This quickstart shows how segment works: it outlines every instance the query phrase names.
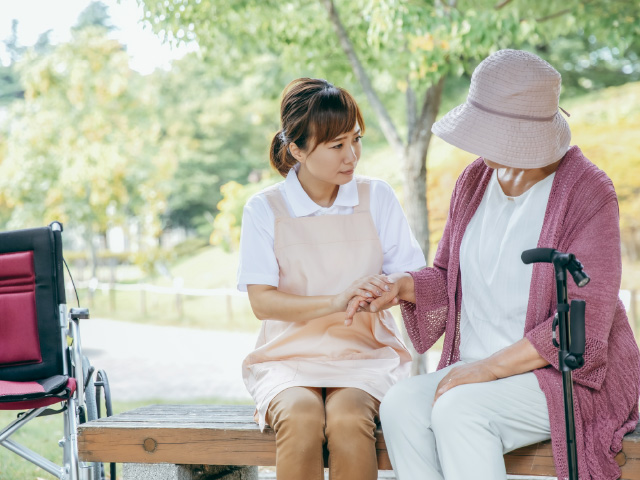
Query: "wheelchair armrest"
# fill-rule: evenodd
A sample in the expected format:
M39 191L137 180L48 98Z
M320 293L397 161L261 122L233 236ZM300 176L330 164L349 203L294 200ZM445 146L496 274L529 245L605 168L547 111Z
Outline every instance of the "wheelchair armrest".
M70 311L70 315L71 319L75 320L82 319L89 319L89 309L87 308L71 308Z

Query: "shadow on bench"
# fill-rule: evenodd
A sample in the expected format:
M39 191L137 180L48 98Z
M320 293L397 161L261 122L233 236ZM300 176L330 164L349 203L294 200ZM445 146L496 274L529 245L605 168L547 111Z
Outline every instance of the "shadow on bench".
M253 418L254 407L244 405L152 405L84 424L79 427L78 444L80 459L84 461L135 464L158 464L189 465L193 467L182 467L183 472L174 476L166 475L166 479L178 479L195 478L203 469L202 465L214 465L227 466L231 474L227 477L219 476L222 472L217 473L215 478L244 479L257 478L256 469L247 469L243 475L237 466L275 466L275 435L270 428L261 433ZM555 471L550 441L518 449L505 455L505 462L508 474L538 476L555 476ZM640 427L625 437L622 451L616 458L622 469L622 480L640 480ZM376 444L379 470L391 470L382 430L378 428ZM124 468L124 480L147 477L132 472L146 467L131 465ZM189 471L196 472L189 478Z

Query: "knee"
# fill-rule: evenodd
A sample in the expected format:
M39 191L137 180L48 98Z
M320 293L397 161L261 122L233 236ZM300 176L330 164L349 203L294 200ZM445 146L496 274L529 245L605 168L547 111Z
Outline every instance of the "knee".
M324 441L324 434L325 424L324 411L312 402L306 402L303 400L296 402L278 416L273 426L277 440L281 442L289 440L296 442L300 442L311 445L314 444L322 444Z
M374 441L376 425L375 420L375 413L358 410L349 410L345 409L338 412L333 411L331 415L327 415L326 433L327 441L332 442L338 441L342 438L349 442L355 439L365 439Z
M331 442L331 436L336 437L365 437L373 440L376 426L375 420L378 413L379 402L368 394L358 389L343 389L336 393L331 398L327 398L326 407L326 430L327 440Z
M463 431L473 424L482 423L486 420L476 409L474 399L462 388L456 387L440 397L433 406L431 418L431 428L436 436Z
M428 406L422 406L425 408L413 408L418 404L422 403L414 397L414 389L410 378L396 384L388 391L381 402L379 417L384 430L390 430L396 427L400 428L408 422L414 422L416 419L416 415L420 416L425 413L424 411Z
M312 408L308 408L309 406L303 405L304 402L299 402L292 406L282 417L278 422L280 427L286 427L290 429L298 429L306 431L314 431L324 429L324 413L320 410Z

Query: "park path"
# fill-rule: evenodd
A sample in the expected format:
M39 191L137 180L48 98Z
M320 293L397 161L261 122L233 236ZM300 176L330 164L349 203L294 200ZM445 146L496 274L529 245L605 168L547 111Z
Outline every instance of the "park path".
M251 402L242 380L241 365L245 356L253 350L258 332L250 333L221 331L141 324L102 319L91 319L81 323L81 332L83 349L94 367L107 371L114 401L159 400L192 400L216 398L227 401L236 400ZM439 352L428 353L428 371L435 371L439 358Z
M141 324L102 319L90 319L82 323L81 332L83 349L94 366L107 372L114 401L161 400L192 400L218 398L226 401L237 400L251 401L241 377L241 363L245 356L253 349L257 333L228 332Z

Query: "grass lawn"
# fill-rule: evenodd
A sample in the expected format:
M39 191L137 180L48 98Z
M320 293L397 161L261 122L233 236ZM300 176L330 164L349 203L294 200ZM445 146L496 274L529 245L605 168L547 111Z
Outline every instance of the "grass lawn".
M177 295L147 292L143 295L138 291L118 291L112 292L96 290L91 298L87 289L79 289L80 304L90 308L92 317L99 318L109 318L133 322L227 330L254 331L260 327L251 310L248 297L235 295L210 297L182 296L178 300ZM171 276L181 279L184 288L207 289L236 289L236 273L238 262L238 254L224 252L221 248L208 247L198 250L193 256L182 259L171 267ZM171 287L173 282L170 277L159 277L152 280L140 280L141 283L148 283L162 287ZM73 298L69 296L69 304ZM181 313L179 307L181 301Z
M62 450L57 443L63 436L63 415L53 415L34 419L10 438L33 450L60 465L62 461ZM56 480L54 476L16 455L0 446L0 480ZM118 403L114 403L114 413L119 413L146 405L155 404L174 404L178 403L199 404L207 404L230 403L229 401L221 401L214 398L186 402L172 401L152 401ZM0 428L3 428L13 420L18 412L12 411L0 411ZM121 474L121 465L118 465L118 479Z

